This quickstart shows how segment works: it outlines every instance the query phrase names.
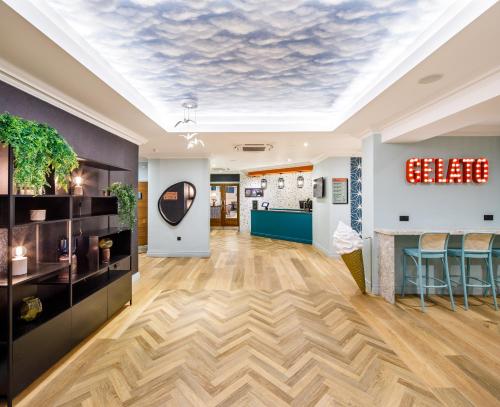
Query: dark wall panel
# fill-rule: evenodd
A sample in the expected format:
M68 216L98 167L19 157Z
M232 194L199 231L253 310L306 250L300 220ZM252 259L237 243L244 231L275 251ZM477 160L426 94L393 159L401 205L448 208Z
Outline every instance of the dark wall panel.
M125 172L113 172L111 182L119 181L131 184L137 189L138 169L138 146L94 125L68 113L20 90L10 85L0 81L0 113L7 112L30 120L34 120L45 123L57 129L73 148L80 157L95 161L106 163L114 166L129 169ZM134 230L132 240L132 268L133 272L137 271L137 244L136 230Z
M214 183L221 182L240 182L240 174L210 174L210 182Z

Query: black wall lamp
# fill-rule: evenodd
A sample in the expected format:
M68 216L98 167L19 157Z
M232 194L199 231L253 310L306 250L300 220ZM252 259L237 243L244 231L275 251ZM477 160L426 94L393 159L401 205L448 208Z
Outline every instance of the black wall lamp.
M278 179L277 185L278 183L278 189L283 189L284 187L284 183L285 185L284 179L281 175L281 173L279 178Z
M267 179L263 178L261 180L261 187L262 189L266 189L267 187Z
M297 178L297 187L299 188L303 188L304 184L304 177L300 174Z

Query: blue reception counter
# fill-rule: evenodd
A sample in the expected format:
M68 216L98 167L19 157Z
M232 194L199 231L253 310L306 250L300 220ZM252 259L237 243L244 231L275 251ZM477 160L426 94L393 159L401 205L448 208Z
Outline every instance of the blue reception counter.
M312 244L312 213L301 210L273 209L267 210L252 210L251 215L251 234L257 236L285 240L303 243Z

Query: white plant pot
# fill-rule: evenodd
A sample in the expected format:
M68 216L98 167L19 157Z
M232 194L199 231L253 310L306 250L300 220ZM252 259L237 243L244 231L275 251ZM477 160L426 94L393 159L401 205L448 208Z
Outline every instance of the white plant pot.
M44 221L46 218L46 210L30 210L30 220L33 221Z

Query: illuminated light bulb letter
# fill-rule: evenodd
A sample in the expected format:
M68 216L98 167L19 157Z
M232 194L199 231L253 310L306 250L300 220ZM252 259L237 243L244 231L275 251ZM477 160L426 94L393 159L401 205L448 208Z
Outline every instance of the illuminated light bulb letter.
M436 159L435 160L435 182L438 183L447 183L447 181L444 170L444 161L442 158L438 158Z
M422 178L421 173L421 159L417 158L411 158L407 160L406 165L406 181L413 184L420 183Z
M462 171L460 163L460 159L456 158L453 158L449 160L449 161L447 177L447 182L450 183L462 183Z
M485 158L480 158L475 160L474 167L473 176L474 182L479 183L485 183L488 181L489 173L489 164L487 159Z
M422 182L426 184L433 183L435 182L435 178L431 177L430 174L431 174L433 170L431 164L436 160L432 158L425 158L421 160L422 164Z
M472 183L473 181L473 165L475 161L475 159L469 158L464 158L460 161L462 161L463 177L463 182L466 183Z

